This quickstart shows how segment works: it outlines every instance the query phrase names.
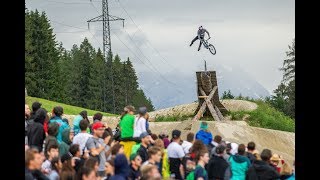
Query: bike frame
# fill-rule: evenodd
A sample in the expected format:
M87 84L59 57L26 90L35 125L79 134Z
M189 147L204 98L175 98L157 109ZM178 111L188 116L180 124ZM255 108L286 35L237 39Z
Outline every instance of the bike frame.
M208 42L208 41L210 38L206 39L201 39L199 40L203 42L202 43L206 49L208 49L208 45L209 47Z

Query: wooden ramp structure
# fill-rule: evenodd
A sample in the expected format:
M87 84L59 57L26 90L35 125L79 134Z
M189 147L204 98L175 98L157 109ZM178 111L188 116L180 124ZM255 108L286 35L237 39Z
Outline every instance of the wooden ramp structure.
M223 106L219 100L218 87L216 75L216 71L198 71L197 73L196 71L197 82L198 98L199 104L196 110L194 119L192 120L198 120L202 117L207 116L205 117L211 116L217 121L223 121L224 119L223 115L224 115L228 112L226 108Z

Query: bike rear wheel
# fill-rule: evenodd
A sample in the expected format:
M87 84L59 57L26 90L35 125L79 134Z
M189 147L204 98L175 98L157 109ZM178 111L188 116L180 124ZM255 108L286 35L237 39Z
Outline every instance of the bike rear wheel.
M216 54L216 50L214 46L211 44L210 43L208 48L210 52L214 55Z

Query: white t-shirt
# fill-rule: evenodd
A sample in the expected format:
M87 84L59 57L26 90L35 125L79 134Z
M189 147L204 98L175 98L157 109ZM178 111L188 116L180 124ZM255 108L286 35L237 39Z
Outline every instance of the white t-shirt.
M188 154L189 153L189 149L191 148L193 144L192 143L187 141L183 141L182 145L181 145L183 149L185 154Z
M171 142L167 148L168 153L168 157L171 158L183 158L185 155L184 151L181 145L176 142Z
M83 154L83 152L82 152L85 147L87 141L89 137L92 137L92 135L88 133L83 133L82 132L78 133L78 134L74 136L73 141L72 143L75 144L79 144L80 148L80 154Z
M140 135L142 132L146 132L147 131L146 128L146 119L143 117L137 117L135 118L134 127L134 132L133 137L140 137Z

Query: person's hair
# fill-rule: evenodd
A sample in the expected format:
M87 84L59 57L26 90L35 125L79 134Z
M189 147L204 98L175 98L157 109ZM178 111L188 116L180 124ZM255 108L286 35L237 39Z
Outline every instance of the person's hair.
M109 136L112 137L110 133L110 132L105 130L103 134L102 135L102 139L104 139ZM111 139L110 138L110 140L111 140Z
M217 154L223 154L225 149L226 149L226 147L222 145L218 145L215 150Z
M88 157L90 158L86 159L83 166L86 167L90 168L94 168L96 164L96 163L100 163L97 161L99 160L93 157Z
M259 154L260 153L253 153L253 154L256 159L257 160L261 160L261 158Z
M80 151L80 145L78 144L72 144L69 149L69 152L73 155L71 156L75 156L78 151Z
M148 151L148 156L150 159L152 155L155 155L159 152L161 152L161 149L160 148L156 146L153 146L149 148Z
M155 139L155 144L153 145L162 149L164 148L164 144L163 140L159 139L157 139L156 141Z
M50 152L51 149L59 149L59 146L56 144L50 144L47 149L47 152Z
M124 110L121 114L120 120L121 119L127 114L131 111L135 111L135 110L134 106L129 105L125 107Z
M84 167L84 166L80 168L76 175L76 180L81 180L83 179L83 175L88 176L89 176L92 171L95 171L94 168Z
M54 157L53 159L52 157L51 164L51 169L57 171L58 174L60 170L59 168L58 170L58 166L60 159L59 157Z
M293 172L293 170L290 164L286 162L282 165L282 166L281 170L280 175L291 175Z
M247 149L251 151L255 150L255 143L253 142L249 142L247 145Z
M97 120L101 121L103 116L103 114L98 112L99 113L94 114L93 119L93 120Z
M79 114L85 119L89 118L87 116L87 111L85 110L81 111Z
M199 161L201 156L204 156L207 152L208 154L208 150L207 149L204 149L197 151L195 155L195 162L198 162Z
M151 136L154 141L158 139L158 136L155 134L151 134Z
M34 160L35 158L35 154L39 153L39 152L38 150L34 148L31 148L25 151L25 166L28 167L30 163L30 161Z
M142 166L140 172L141 170L141 180L148 180L152 178L150 177L149 174L152 170L153 169L157 168L157 166L151 164L147 164L147 165Z
M240 144L238 147L238 154L240 155L244 155L246 150L246 148L244 144Z
M47 111L45 109L41 108L39 108L35 113L35 117L34 122L41 122L39 123L44 124L45 120L47 117Z
M226 148L227 153L231 151L232 147L231 148L231 143L227 143Z
M34 113L39 109L40 109L42 104L37 101L35 101L34 103L33 101L32 108L32 113Z
M89 125L88 121L83 119L83 120L80 121L79 126L81 131L82 131L86 130Z
M191 132L187 134L187 140L188 142L192 142L194 139L194 133Z
M272 154L271 150L267 149L263 149L263 150L260 155L260 156L263 161L269 161L272 156Z
M63 113L63 108L61 106L57 106L53 108L53 112L55 115L56 116L61 116Z
M217 135L214 137L214 141L218 143L219 145L221 143L222 139L223 138L219 135Z
M116 144L111 148L111 155L115 155L120 151L118 150L122 149L120 148L125 146L122 144L118 144L120 143Z
M191 147L189 151L191 152L189 153L196 153L198 151L207 151L207 148L205 144L200 140L195 140L195 141Z
M58 134L59 128L59 124L55 122L51 123L49 123L48 128L48 135L52 136L56 136Z

